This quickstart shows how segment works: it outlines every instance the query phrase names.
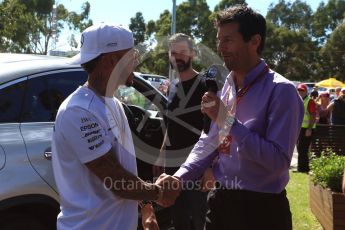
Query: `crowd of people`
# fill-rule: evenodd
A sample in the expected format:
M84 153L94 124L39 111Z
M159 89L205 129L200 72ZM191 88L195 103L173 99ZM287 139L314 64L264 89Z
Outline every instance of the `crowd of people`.
M304 105L304 113L303 120L297 143L298 158L298 162L297 171L307 173L309 172L309 149L315 130L317 124L330 125L345 125L345 87L341 88L339 87L335 89L335 95L332 99L329 91L318 93L317 88L318 87L314 87L312 92L308 94L308 87L302 83L297 86L297 89L303 101Z
M316 104L316 123L319 124L345 125L345 99L344 101L345 95L345 87L341 88L342 87L336 87L334 91L334 95L328 91L324 91L318 92L318 87L314 85L312 93L311 91L309 97L314 100Z
M167 128L159 160L153 170L159 178L154 182L147 182L138 177L132 136L122 105L112 94L121 85L130 86L133 82L133 72L138 60L134 50L133 32L122 26L102 23L88 28L82 33L81 52L73 58L73 63L81 65L88 74L88 80L65 100L60 107L56 119L52 145L54 174L60 197L61 210L57 220L57 229L112 229L131 230L137 227L139 205L144 229L159 229L152 205L152 201L164 207L173 206L171 215L175 229L218 229L271 229L292 230L291 212L285 188L289 181L289 169L295 145L302 126L304 139L303 149L307 145L316 121L328 122L327 113L320 110L330 111L330 122L338 122L342 120L338 113L343 111L345 92L331 103L325 94L315 101L309 97L306 85L298 85L298 92L292 82L270 68L262 57L266 36L266 19L247 5L236 5L218 12L215 18L218 51L230 72L222 89L218 93L208 89L200 75L191 65L196 52L193 41L189 36L179 33L169 39L169 62L179 76L164 92L168 97L168 108L164 118ZM211 121L209 132L204 132L203 119L207 116ZM193 185L191 190L186 186L190 181ZM199 183L203 184L202 189L196 189Z

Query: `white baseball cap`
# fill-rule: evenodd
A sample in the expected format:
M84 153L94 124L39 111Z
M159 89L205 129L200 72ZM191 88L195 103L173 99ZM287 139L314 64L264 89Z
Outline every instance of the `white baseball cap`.
M134 44L133 34L129 29L120 25L102 23L100 24L91 26L86 29L82 32L81 38L81 42L80 53L71 58L69 63L74 64L83 64L87 62L92 60L102 54L133 48Z

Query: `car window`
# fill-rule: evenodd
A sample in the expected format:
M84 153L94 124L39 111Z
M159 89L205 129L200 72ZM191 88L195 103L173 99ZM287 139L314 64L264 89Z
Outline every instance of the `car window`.
M17 83L4 88L0 90L0 123L13 123L20 122L20 117L25 90L25 81L24 81Z
M135 88L131 87L120 86L118 90L116 91L115 96L122 102L128 105L135 105L140 107L146 110L151 110L158 111L158 109L156 105L155 105L150 101L141 93L137 90Z
M87 78L86 72L82 71L71 71L69 72L63 72L53 73L32 78L28 80L27 89L27 96L25 97L23 117L23 122L48 122L55 121L56 114L60 105L78 86L83 85Z

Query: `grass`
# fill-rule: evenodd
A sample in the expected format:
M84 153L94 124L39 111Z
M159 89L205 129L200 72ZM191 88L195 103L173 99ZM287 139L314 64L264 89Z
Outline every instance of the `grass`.
M290 208L292 213L293 229L296 230L321 230L323 229L313 214L310 209L309 202L309 175L302 173L292 173L290 170L290 179L289 183L287 187L287 194L290 204Z

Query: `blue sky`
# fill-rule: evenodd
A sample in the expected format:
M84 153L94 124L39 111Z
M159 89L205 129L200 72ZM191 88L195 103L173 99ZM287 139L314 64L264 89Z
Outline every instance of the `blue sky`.
M172 10L172 0L88 0L91 6L90 13L90 17L94 23L105 22L111 22L119 24L128 25L131 17L134 17L137 12L141 11L146 22L153 20L157 20L159 16L165 9ZM278 2L278 0L246 0L249 6L265 15L271 2ZM79 13L81 10L82 3L87 0L56 0L57 3L63 4L70 11L75 11ZM56 49L66 49L66 42L70 32L64 31L61 35ZM305 0L312 8L315 11L321 1L322 0ZM215 6L221 0L206 0L212 12ZM177 5L185 0L176 0ZM80 35L76 35L77 42L79 40Z

